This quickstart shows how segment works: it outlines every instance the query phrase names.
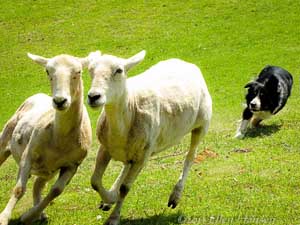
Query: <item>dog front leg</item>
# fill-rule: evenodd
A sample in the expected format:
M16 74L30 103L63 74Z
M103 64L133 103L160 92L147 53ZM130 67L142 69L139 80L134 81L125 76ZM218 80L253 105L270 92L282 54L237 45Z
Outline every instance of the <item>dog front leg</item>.
M248 107L244 109L242 117L242 120L236 133L235 138L240 139L244 138L247 128L248 124L249 124L249 120L252 118L253 114Z

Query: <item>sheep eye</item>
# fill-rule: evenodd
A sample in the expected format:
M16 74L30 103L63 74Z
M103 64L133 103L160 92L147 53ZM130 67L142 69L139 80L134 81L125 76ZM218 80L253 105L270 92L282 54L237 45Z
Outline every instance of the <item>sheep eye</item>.
M47 69L46 72L50 81L52 81L52 77L50 75L49 71Z
M77 79L77 77L81 75L81 70L79 71L75 71L73 75L71 76L73 80Z

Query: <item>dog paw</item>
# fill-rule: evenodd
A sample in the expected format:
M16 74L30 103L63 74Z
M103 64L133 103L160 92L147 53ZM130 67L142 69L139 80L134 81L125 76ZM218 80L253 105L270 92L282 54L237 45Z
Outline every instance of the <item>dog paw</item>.
M243 139L245 136L246 135L240 132L238 132L234 137L234 138L239 139Z

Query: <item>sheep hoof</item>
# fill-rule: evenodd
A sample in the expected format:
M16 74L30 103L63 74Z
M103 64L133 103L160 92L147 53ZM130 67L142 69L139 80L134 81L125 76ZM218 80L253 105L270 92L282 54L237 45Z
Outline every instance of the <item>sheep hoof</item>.
M120 219L120 217L118 216L110 216L106 221L104 224L105 225L119 225Z
M8 224L8 220L7 216L1 214L0 217L0 225L7 225Z
M176 208L176 207L178 204L180 199L176 194L172 193L170 196L168 203L168 207L171 207L172 209Z
M171 200L173 201L169 200L168 205L168 207L171 207L172 209L176 208L176 207L178 203L176 200Z
M25 224L31 224L31 223L36 221L40 221L42 222L47 221L48 217L47 216L43 211L40 215L34 212L34 208L32 208L32 209L25 213L21 216L21 222L23 222Z
M40 216L40 220L43 222L48 220L48 218L47 214L43 212Z
M26 225L30 224L35 221L33 216L32 215L28 213L25 213L21 216L20 221L23 222L21 223Z
M179 183L177 183L174 187L174 188L171 194L170 195L168 203L168 207L171 207L172 209L176 208L176 207L179 203L181 197L182 189L182 185Z
M100 209L104 211L109 211L111 209L112 205L107 203L104 203L102 200L99 206L99 210Z

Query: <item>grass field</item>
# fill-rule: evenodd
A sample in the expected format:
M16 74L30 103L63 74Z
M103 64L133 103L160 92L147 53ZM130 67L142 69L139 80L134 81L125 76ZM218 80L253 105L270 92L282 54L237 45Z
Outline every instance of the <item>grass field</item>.
M236 0L138 1L105 0L99 1L72 0L62 1L57 0L15 1L1 0L0 5L0 124L1 128L25 98L37 92L50 93L49 84L45 72L27 58L26 53L30 52L48 57L63 53L84 56L95 49L123 57L129 57L143 49L147 50L145 61L129 74L133 75L164 59L176 57L192 62L201 68L213 99L213 118L209 132L199 149L199 153L206 149L216 153L216 157L207 159L194 165L189 175L183 197L178 207L174 210L167 208L168 197L182 169L182 162L189 143L189 137L185 138L181 144L153 158L138 178L127 198L123 207L121 224L139 225L166 224L300 224L300 117L299 105L300 101L299 77L300 71L300 2L289 0L260 0L240 1ZM294 75L294 84L292 95L286 106L278 115L267 121L258 130L251 130L244 140L234 140L233 138L242 111L245 91L242 87L251 79L267 64L282 66ZM98 146L95 138L93 146L87 158L63 194L50 205L46 211L50 220L42 224L74 225L102 224L109 214L96 209L100 199L90 186L90 179ZM0 211L5 207L16 179L17 168L13 160L9 159L0 169ZM32 180L30 180L27 192L14 211L12 224L18 224L17 218L32 205L31 193ZM114 162L109 168L105 180L107 187L111 184L121 168L120 163ZM94 129L99 112L89 110ZM85 91L89 89L90 79L86 70L84 73Z

